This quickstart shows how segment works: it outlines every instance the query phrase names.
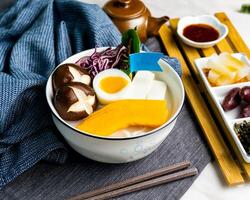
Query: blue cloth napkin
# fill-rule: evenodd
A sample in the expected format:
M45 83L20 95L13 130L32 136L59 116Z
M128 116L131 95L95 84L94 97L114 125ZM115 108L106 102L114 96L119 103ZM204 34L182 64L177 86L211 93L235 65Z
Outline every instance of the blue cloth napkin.
M55 67L62 61L73 54L97 46L112 46L120 44L120 34L99 6L86 4L75 1L57 0L19 0L9 8L0 13L0 188L12 180L17 176L32 166L40 160L45 160L58 163L64 163L67 156L67 150L56 134L45 98L45 86L47 78Z
M161 59L166 62L177 72L179 76L182 76L182 70L181 65L178 59L177 58L171 57L164 55ZM141 45L141 50L147 52L151 52L151 50L144 44Z

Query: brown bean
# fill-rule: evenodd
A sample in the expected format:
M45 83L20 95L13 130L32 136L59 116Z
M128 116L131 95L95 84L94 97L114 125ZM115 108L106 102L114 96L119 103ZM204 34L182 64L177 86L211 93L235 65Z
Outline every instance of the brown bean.
M250 86L246 86L242 88L241 89L239 93L241 97L241 99L248 103L250 103Z
M224 99L222 103L222 106L225 111L227 111L231 110L235 108L240 104L241 100L241 98L239 94L240 88L234 88L228 92Z
M250 117L250 105L245 105L247 106L243 107L240 113L240 117L243 118Z

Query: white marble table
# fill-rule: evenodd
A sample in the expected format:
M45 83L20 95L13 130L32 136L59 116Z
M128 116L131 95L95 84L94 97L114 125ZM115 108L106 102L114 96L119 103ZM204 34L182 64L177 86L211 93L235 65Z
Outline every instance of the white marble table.
M242 3L250 3L250 0L206 0L144 0L144 2L149 8L153 16L158 16L167 15L172 18L173 17L178 17L182 16L191 15L212 14L216 12L226 12L232 21L247 44L250 49L250 15L246 14L242 14L237 11L240 9ZM207 165L206 167L200 175L189 189L184 195L181 200L206 200L210 199L217 200L250 200L250 184L241 185L233 187L228 187L224 184L223 179L219 171L217 164L214 162ZM101 6L103 6L106 0L80 0L84 2L95 3Z

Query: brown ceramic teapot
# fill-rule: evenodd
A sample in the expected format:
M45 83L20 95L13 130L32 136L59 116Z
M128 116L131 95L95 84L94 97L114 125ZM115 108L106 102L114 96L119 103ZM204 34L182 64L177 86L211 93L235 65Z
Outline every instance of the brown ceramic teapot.
M144 4L139 0L110 0L105 4L103 8L106 13L107 13L114 23L122 33L129 29L137 27L137 30L141 40L144 41L147 39L147 36L153 36L157 35L158 31L163 24L167 22L169 18L166 16L160 18L156 18L152 17L150 12Z

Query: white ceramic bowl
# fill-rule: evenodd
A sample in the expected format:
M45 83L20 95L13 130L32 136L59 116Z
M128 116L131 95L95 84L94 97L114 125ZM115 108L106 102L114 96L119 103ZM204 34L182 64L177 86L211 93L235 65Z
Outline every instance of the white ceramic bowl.
M53 103L52 77L53 71L48 80L46 87L46 95L47 101L52 113L53 120L57 128L71 147L79 153L84 156L97 161L109 163L123 163L133 161L145 157L154 151L165 139L173 128L175 124L184 102L184 97L185 95L183 85L179 76L164 60L160 60L159 63L166 73L155 72L156 78L163 81L167 84L168 90L167 100L169 109L172 114L170 119L162 126L146 134L128 138L111 138L95 136L91 134L82 132L78 130L61 118L55 109ZM82 57L91 55L94 51L94 48L77 54L70 57L60 64L69 63L74 63ZM103 50L106 48L98 48L97 51Z
M190 16L184 17L179 20L177 28L177 33L178 35L184 43L193 47L198 48L206 48L214 46L216 44L226 37L228 33L228 29L226 25L222 24L217 18L211 15L201 15L203 16L198 16L194 17ZM216 40L208 42L196 42L189 39L183 35L183 32L184 28L192 24L206 24L211 26L215 28L219 33L219 38Z

